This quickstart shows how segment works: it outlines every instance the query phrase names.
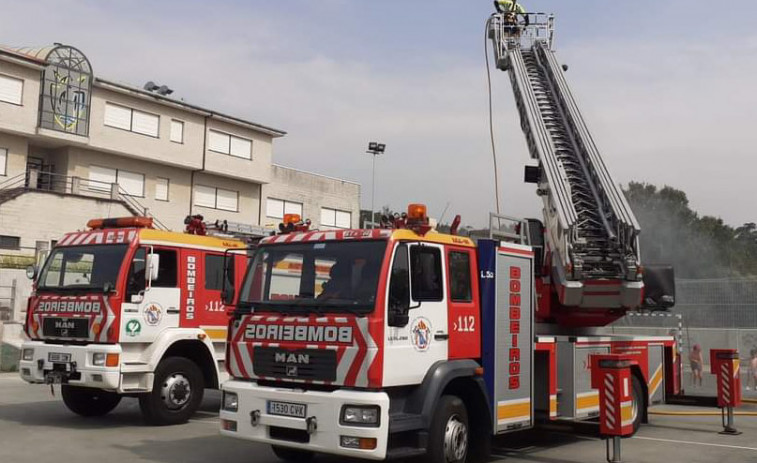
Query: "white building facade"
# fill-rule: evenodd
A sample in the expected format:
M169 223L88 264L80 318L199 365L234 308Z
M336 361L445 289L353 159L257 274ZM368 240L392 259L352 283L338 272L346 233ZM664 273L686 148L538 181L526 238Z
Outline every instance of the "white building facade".
M60 45L39 49L14 49L0 47L0 253L33 248L40 241L53 242L67 231L82 229L89 218L147 214L153 216L159 225L172 230L183 230L186 215L201 214L208 221L221 220L275 228L286 213L298 213L321 229L358 227L360 186L356 183L276 165L272 162L274 140L285 135L283 131L170 98L158 89L150 91L95 77L88 59L76 48Z

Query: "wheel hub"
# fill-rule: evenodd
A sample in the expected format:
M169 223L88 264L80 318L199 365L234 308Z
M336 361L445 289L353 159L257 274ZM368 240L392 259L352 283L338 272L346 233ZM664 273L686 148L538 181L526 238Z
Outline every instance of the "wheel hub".
M176 373L171 375L166 379L161 388L161 398L169 409L176 410L183 408L190 401L191 395L191 386L189 381L182 373Z
M444 445L444 452L446 461L450 462L461 461L465 458L468 442L468 435L467 426L460 420L459 416L455 414L449 418L445 428Z

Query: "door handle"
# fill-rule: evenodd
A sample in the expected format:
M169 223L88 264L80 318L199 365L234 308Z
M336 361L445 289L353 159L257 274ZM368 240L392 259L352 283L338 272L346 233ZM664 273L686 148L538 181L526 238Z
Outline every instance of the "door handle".
M166 312L169 314L176 314L180 313L180 310L174 307L169 307Z
M438 334L434 334L434 339L438 341L444 340L448 340L449 339L449 335L445 333L436 333Z

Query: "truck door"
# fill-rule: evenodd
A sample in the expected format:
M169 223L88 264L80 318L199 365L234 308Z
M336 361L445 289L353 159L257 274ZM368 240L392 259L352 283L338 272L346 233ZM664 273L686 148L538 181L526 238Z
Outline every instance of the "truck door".
M400 327L385 326L384 353L384 386L419 384L431 366L436 362L448 359L448 337L447 293L444 286L447 280L445 256L443 246L434 244L420 243L400 243L396 245L392 263L389 287L389 300L393 297L391 292L407 285L409 280L410 306L408 324ZM403 280L402 284L392 283L393 280Z
M126 282L125 299L122 305L121 330L120 342L152 342L163 330L179 327L179 303L180 291L178 284L177 250L173 249L154 247L140 247L136 251L132 260ZM147 281L145 275L148 271L147 266L147 257L151 251L159 256L157 280Z
M196 270L195 289L195 319L197 323L190 326L197 326L205 330L214 342L225 341L228 319L226 308L223 303L221 294L224 284L224 275L226 279L226 286L231 287L235 280L235 258L233 254L225 260L223 253L204 252L197 255L197 259L201 263Z

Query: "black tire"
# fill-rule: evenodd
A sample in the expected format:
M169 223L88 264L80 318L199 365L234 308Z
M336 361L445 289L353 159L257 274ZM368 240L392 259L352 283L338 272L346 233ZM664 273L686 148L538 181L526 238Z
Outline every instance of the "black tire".
M632 375L632 393L633 409L635 414L633 424L633 434L636 433L642 424L643 418L646 413L646 402L644 395L644 390L637 375Z
M182 357L167 357L160 362L155 372L153 390L149 393L139 395L139 402L140 409L146 422L152 425L171 425L185 423L195 413L202 401L204 390L204 379L200 368L192 361Z
M468 455L470 439L468 417L465 405L461 399L455 396L445 395L438 401L431 425L426 460L430 463L464 463Z
M114 409L120 402L121 396L115 393L94 388L90 388L68 385L61 385L61 391L62 399L67 408L77 414L86 417L95 417L105 415Z
M314 457L314 453L309 451L302 450L272 445L271 447L274 454L280 459L287 462L306 462L311 461Z

